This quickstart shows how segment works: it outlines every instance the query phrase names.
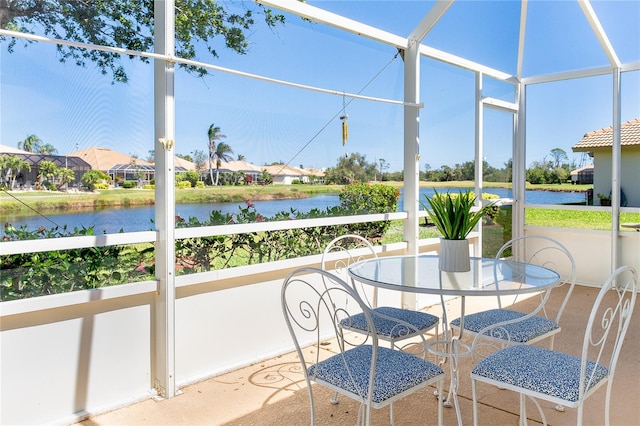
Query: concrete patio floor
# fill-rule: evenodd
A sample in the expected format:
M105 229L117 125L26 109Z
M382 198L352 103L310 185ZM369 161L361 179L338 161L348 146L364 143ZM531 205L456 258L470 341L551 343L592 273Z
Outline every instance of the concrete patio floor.
M77 424L87 426L136 425L214 425L237 426L260 425L310 425L309 400L305 382L295 353L291 353L181 388L182 394L174 398L157 402L150 399L99 415L93 416ZM617 426L640 426L640 303L638 303L619 359L613 387L611 405L611 424ZM555 349L575 355L580 355L584 330L593 301L598 292L597 288L576 286L561 322L562 332L556 336ZM514 393L479 383L479 425L518 425L518 396ZM432 388L427 388L394 404L395 425L432 425L437 423L437 401ZM316 425L355 425L359 404L343 396L338 405L330 405L331 392L315 384ZM471 357L461 359L460 387L459 394L463 424L473 424L469 371L472 365ZM604 401L605 389L601 388L585 404L584 425L604 425ZM567 425L576 423L576 409L567 409L562 413L556 411L551 403L541 402L549 425ZM496 302L488 298L467 299L467 313L485 309L485 303ZM373 425L389 425L389 407L373 412ZM444 408L444 425L458 424L454 408ZM460 303L455 299L447 302L449 320L458 316ZM528 416L531 424L540 424L540 417L532 403L528 403ZM554 307L559 305L565 289L555 289L549 304ZM516 309L525 310L533 305L535 298L517 303ZM440 315L440 306L434 306L428 311Z

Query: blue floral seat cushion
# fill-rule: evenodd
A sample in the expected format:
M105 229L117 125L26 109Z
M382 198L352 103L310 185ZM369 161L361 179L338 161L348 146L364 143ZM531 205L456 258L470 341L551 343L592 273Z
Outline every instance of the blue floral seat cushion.
M523 321L511 323L494 330L486 332L489 337L493 331L493 336L505 340L518 343L526 343L537 337L541 336L555 330L559 329L559 325L555 322L542 317L534 316ZM527 314L515 311L503 309L493 309L464 316L464 329L472 332L478 333L488 326L502 322L523 317ZM451 325L460 328L460 318L451 321Z
M376 364L373 395L372 399L373 403L380 404L418 385L445 374L439 366L407 353L379 346ZM333 356L310 367L308 373L310 378L343 389L364 399L368 397L369 376L371 363L372 345L363 345Z
M379 307L371 310L372 319L378 335L382 338L395 340L399 338L414 335L416 331L421 332L428 330L438 323L439 319L438 317L427 313L404 309L389 307ZM368 333L368 327L364 314L360 313L349 317L342 320L340 324L344 328ZM384 317L388 317L396 319L409 324L416 329L410 329L403 325L390 319ZM376 314L384 315L382 317Z
M528 390L574 402L578 401L579 395L579 384L581 364L581 358L530 345L516 345L501 350L480 361L472 370L471 375L494 380ZM588 384L585 392L607 377L609 373L606 367L591 361L587 361L586 376Z

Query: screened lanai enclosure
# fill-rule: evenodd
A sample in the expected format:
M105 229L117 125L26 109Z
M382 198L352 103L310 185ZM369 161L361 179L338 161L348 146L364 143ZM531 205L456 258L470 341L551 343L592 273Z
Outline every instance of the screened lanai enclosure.
M155 1L152 15L143 20L137 8L119 10L126 19L138 18L132 28L150 43L127 43L111 9L74 10L113 36L79 39L63 25L48 26L13 1L1 6L2 90L1 142L7 146L35 133L63 153L99 145L141 157L154 153L155 207L149 214L153 230L87 235L0 242L0 256L29 258L45 253L111 248L123 257L132 246L154 250L154 265L138 265L149 274L131 275L127 283L0 302L1 424L64 423L150 397L173 398L182 386L293 350L282 316L279 297L283 278L295 267L320 265L321 247L286 259L186 273L184 247L191 242L247 235L274 235L289 230L391 220L402 222L403 241L376 245L379 255L437 253L439 238L420 238L420 223L426 215L419 177L428 170L470 162L474 165L473 187L478 197L487 191L484 173L491 167L507 170L512 191L499 202L509 214L509 235L542 234L559 240L574 254L579 285L598 286L620 264L640 268L640 232L620 225L640 214L640 144L621 146L621 124L640 117L640 4L634 1L357 1L261 1L201 2L211 8L189 16L182 1ZM207 130L214 122L235 154L255 164L278 163L324 170L356 153L403 174L402 202L396 212L189 227L176 224L174 155L208 150ZM612 148L594 165L611 171L593 185L611 192L612 206L536 203L527 185L527 170L537 163L571 162L575 170L591 163L591 157L570 151L585 134L612 127ZM226 48L223 37L184 39L185 23L203 22L215 29L214 8L219 17L252 13L243 56ZM581 220L557 227L553 218L556 213L603 215L610 226L600 230ZM417 309L434 302L427 298L392 293L380 295L388 304ZM52 263L48 281L53 284L89 267L80 261L63 267ZM485 232L481 226L471 236L473 254L482 256ZM2 269L3 283L10 290L24 271ZM531 212L542 212L552 226L532 224ZM49 12L59 20L66 15L63 8ZM109 267L123 276L116 259ZM348 138L341 132L344 121L348 122ZM619 205L622 189L628 206ZM237 25L231 34L245 31ZM229 328L229 318L239 319Z
M15 181L13 185L20 189L30 189L40 185L46 179L44 175L40 170L40 164L43 162L49 162L60 168L65 168L73 171L73 177L69 182L65 184L71 187L77 187L81 185L81 179L83 174L91 169L90 165L85 161L78 157L70 156L48 155L32 153L26 153L22 154L19 153L11 155L28 164L28 168L22 171L15 176ZM11 179L5 180L3 175L2 182L11 185Z

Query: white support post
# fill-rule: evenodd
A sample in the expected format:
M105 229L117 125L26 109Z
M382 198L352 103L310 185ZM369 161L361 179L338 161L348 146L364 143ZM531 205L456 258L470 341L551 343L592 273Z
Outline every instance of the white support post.
M419 133L419 109L411 106L404 106L404 209L409 214L404 226L404 237L408 244L408 254L418 254L419 224L418 212L419 208L419 172L420 168ZM413 40L404 55L404 98L405 102L419 103L420 95L420 65L419 42Z
M157 236L156 247L156 278L158 282L158 291L152 311L152 337L151 358L152 386L159 397L170 398L176 396L175 377L175 245L174 241L175 217L174 164L175 114L174 91L174 64L168 61L155 59L154 63L155 169L155 223ZM174 56L174 0L156 0L154 5L155 23L155 53Z
M613 135L612 154L612 174L611 191L612 195L611 200L612 212L611 259L611 271L614 271L618 266L619 249L620 209L621 187L620 181L621 177L621 72L620 68L614 68L613 73L613 122L612 131Z
M419 248L418 242L419 238L419 172L420 168L419 133L419 109L415 107L405 106L404 111L404 209L408 214L408 218L404 222L404 239L408 242L407 254L418 254ZM420 64L419 41L415 40L410 40L408 49L404 53L404 101L419 103L420 95ZM402 307L410 309L414 309L416 305L416 298L414 293L403 293L402 300Z
M525 210L524 207L526 184L526 151L525 120L526 114L525 105L526 85L521 82L517 85L516 92L516 102L518 105L518 110L515 116L513 134L512 183L513 202L512 209L512 237L516 237L524 235Z
M483 127L484 123L483 114L484 110L483 99L483 74L480 72L475 72L476 79L475 84L476 89L475 106L475 187L476 206L482 206L483 178ZM474 246L474 256L479 257L482 255L482 220L476 226L476 230L480 233L477 242Z

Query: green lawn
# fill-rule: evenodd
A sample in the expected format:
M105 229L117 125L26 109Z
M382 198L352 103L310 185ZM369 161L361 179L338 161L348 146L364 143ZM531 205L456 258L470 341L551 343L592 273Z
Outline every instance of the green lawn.
M526 210L526 224L532 226L545 226L571 228L606 230L611 230L611 212L595 211L561 210L536 208ZM640 213L626 213L624 212L620 214L620 223L632 222L636 223L640 222ZM624 231L628 231L631 229L625 228L620 229Z

